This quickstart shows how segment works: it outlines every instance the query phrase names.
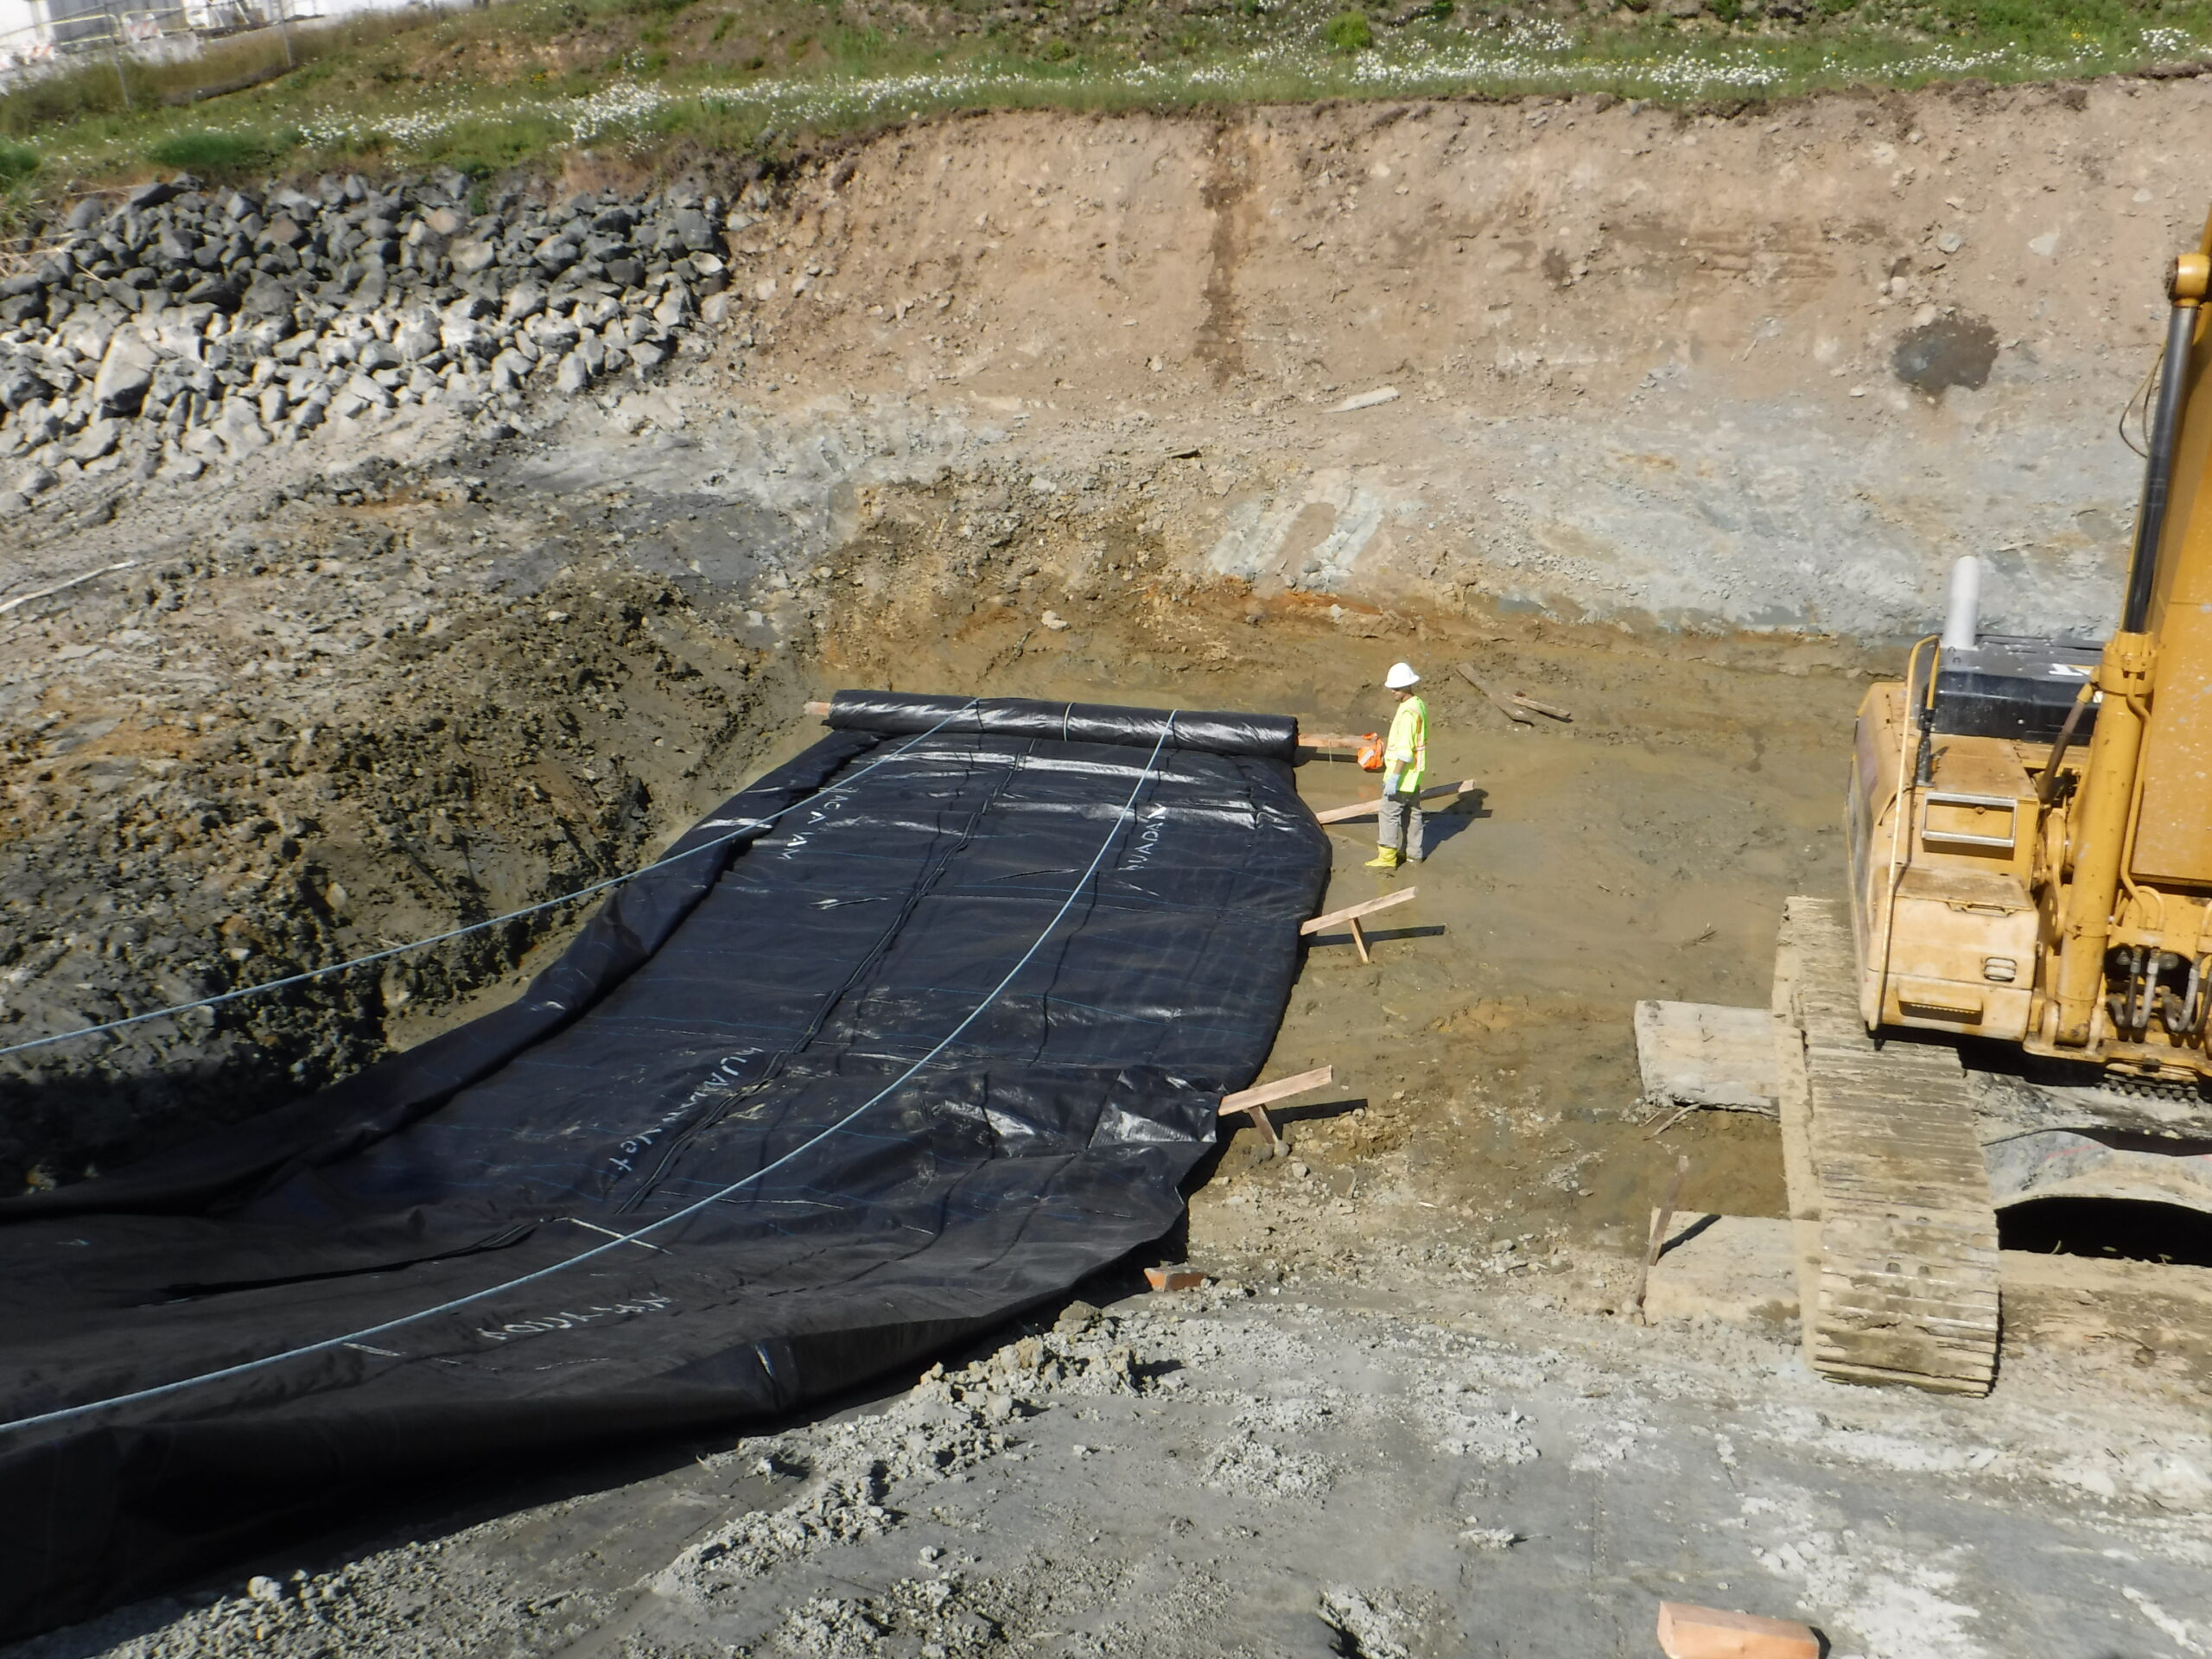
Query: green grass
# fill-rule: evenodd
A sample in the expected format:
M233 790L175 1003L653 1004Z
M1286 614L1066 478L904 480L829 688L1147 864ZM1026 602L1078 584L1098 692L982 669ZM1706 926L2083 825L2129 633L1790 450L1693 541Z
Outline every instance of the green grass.
M1363 11L1351 10L1332 17L1324 27L1324 37L1332 47L1341 52L1353 52L1367 50L1374 45L1373 30Z
M1342 0L1173 0L1079 15L1062 0L1011 12L995 0L954 0L906 17L846 0L506 0L485 9L372 15L291 32L291 68L249 87L181 108L194 90L240 84L283 68L282 40L265 32L213 44L200 60L152 67L94 60L0 95L0 130L29 160L0 162L0 189L35 192L175 169L229 178L259 171L450 166L477 178L557 165L566 149L607 146L642 162L781 147L896 120L979 106L1160 110L1327 98L1604 92L1677 104L1743 103L1845 86L1910 87L1941 80L2020 81L2103 73L2212 50L2212 0L1815 0L1805 22L1783 26L1765 16L1770 0L1707 0L1707 16L1680 23L1654 7L1570 22L1509 0L1345 10Z
M146 147L146 159L162 168L185 171L214 179L232 179L255 171L266 171L279 162L298 143L296 132L269 133L201 130L183 130L156 138Z

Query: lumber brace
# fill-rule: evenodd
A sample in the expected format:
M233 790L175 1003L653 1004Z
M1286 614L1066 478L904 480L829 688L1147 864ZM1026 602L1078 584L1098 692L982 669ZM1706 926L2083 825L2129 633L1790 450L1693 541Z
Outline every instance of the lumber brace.
M1288 1148L1264 1111L1268 1104L1333 1084L1333 1065L1324 1066L1224 1096L1219 1104L1218 1116L1227 1116L1239 1111L1249 1112L1256 1126L1266 1134L1278 1156Z
M1360 920L1378 912L1408 901L1418 896L1419 888L1411 887L1313 918L1300 925L1300 935L1313 935L1329 926L1348 923L1353 943L1363 963L1373 960Z

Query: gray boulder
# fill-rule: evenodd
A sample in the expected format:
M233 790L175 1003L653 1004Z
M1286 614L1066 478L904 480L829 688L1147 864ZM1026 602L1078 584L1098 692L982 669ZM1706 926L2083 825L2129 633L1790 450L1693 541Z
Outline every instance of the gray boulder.
M47 381L28 368L18 365L0 378L0 404L11 413L34 400L49 397L54 390Z
M92 397L99 412L109 416L135 416L143 401L158 364L153 350L133 329L117 332L109 342L93 384Z
M695 253L717 251L721 241L710 219L698 209L680 209L669 221L670 238L678 242L687 252Z
M105 417L91 423L79 436L68 445L66 453L68 458L82 464L100 459L111 454L117 448L122 436L122 422L111 417Z
M672 282L652 312L653 321L662 332L672 332L690 321L694 315L690 294L682 283Z

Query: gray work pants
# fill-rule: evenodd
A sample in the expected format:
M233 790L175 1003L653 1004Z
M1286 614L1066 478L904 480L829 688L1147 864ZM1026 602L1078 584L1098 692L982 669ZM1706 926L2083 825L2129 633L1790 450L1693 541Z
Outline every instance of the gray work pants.
M1396 849L1410 861L1420 861L1423 855L1425 815L1417 791L1383 794L1379 810L1379 846L1384 849Z

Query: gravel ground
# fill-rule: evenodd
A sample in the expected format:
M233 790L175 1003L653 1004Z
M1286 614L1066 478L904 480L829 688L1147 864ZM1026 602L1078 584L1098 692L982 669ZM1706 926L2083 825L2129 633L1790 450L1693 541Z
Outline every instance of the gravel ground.
M1876 1659L2059 1659L2088 1654L2196 1656L2212 1637L2212 1451L2201 1408L2114 1374L2025 1362L1992 1401L1963 1402L1822 1383L1805 1372L1789 1334L1681 1325L1649 1329L1564 1311L1556 1289L1607 1264L1564 1256L1536 1266L1534 1287L1470 1254L1421 1265L1382 1249L1370 1284L1307 1271L1278 1284L1254 1262L1243 1283L1048 1310L997 1348L930 1369L908 1389L757 1439L668 1450L655 1473L582 1459L457 1505L379 1516L385 1538L327 1538L272 1552L218 1584L9 1649L9 1659L162 1659L191 1654L649 1656L1090 1655L1541 1656L1648 1652L1657 1601L1675 1598L1811 1621L1840 1656Z

